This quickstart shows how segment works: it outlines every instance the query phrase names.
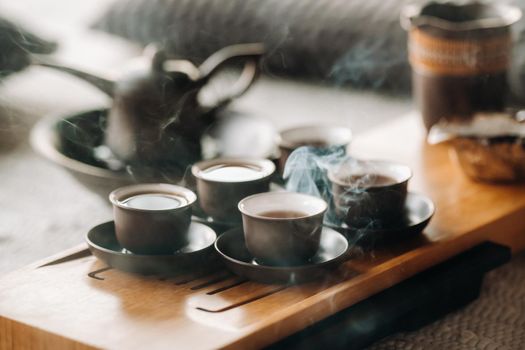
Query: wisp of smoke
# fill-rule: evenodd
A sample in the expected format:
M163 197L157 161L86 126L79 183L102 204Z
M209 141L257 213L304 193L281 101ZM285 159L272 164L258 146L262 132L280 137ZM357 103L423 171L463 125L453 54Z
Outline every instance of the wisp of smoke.
M343 222L348 210L358 210L367 204L368 193L364 190L368 182L373 181L373 175L367 173L368 163L346 155L344 147L319 148L305 146L299 148L292 152L286 163L283 176L286 182L286 189L289 191L305 193L322 198L328 203L328 209L324 218L324 225L341 228L346 231L351 247L359 241L372 229L378 228L378 222L371 218L365 218L359 227L349 227ZM340 198L334 198L333 187L328 175L329 171L343 177L353 174L363 174L355 181L350 183ZM337 200L339 209L334 204Z
M322 198L330 205L325 216L325 223L334 225L339 222L334 209L332 197L331 184L328 178L328 170L340 164L346 156L344 147L317 148L309 146L305 146L297 149L290 155L286 163L283 176L286 181L286 189L290 191L305 193Z
M407 78L409 70L407 63L406 52L398 47L398 42L393 43L385 39L371 38L359 42L355 44L335 62L329 74L328 78L335 83L336 86L343 86L349 84L358 88L362 88L369 87L375 90L386 86L397 89L396 91L409 91L410 80Z

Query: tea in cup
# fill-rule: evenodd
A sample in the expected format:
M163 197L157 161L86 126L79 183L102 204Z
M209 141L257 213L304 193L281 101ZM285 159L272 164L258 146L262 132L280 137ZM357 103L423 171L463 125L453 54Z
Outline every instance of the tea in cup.
M408 182L412 175L411 169L404 165L383 161L357 161L346 162L334 169L329 169L328 176L332 184L333 198L336 212L346 224L352 227L364 227L369 225L382 226L402 220L404 214Z
M246 197L254 194L268 191L271 178L275 170L275 166L271 161L263 159L242 159L244 158L228 159L224 158L198 162L192 168L192 173L196 179L196 182L199 204L202 210L208 215L215 219L223 221L241 221L241 216L237 207L240 200Z
M157 184L139 184L122 187L111 192L109 198L113 206L116 235L118 241L122 247L136 254L171 254L188 243L187 231L191 222L192 205L197 199L195 193L183 187L169 184L155 183Z
M288 266L307 263L308 259L315 255L319 247L324 215L328 206L324 200L310 195L299 193L282 191L256 194L241 200L238 206L242 216L246 246L257 262L262 264Z

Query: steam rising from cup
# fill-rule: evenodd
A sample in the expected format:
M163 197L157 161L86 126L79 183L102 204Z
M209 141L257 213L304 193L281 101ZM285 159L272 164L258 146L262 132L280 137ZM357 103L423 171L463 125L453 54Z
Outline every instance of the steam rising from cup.
M325 215L324 224L335 225L339 224L341 220L336 217L332 197L331 184L326 172L331 168L337 167L346 157L346 153L344 149L340 147L319 148L310 146L303 146L292 152L286 163L283 176L286 182L286 189L289 191L305 193L322 198L330 205Z
M412 174L411 170L407 166L383 161L364 161L346 155L344 150L339 147L326 148L302 147L294 151L290 156L286 164L283 176L286 181L286 190L305 193L322 198L329 204L324 220L324 224L329 226L350 229L353 233L351 239L355 244L367 231L384 228L401 221L404 217L404 207L406 199L408 182Z

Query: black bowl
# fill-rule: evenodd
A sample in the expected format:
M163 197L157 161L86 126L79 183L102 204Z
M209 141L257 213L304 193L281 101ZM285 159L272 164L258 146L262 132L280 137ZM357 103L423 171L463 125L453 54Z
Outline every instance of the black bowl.
M31 144L35 151L69 171L76 179L90 190L105 197L116 188L135 183L148 182L180 183L183 179L191 186L192 179L186 175L188 165L176 163L176 157L169 157L165 163L153 165L137 164L124 164L111 156L111 152L104 144L104 139L108 110L102 109L63 116L44 118L36 124L31 133ZM241 157L262 158L271 157L276 145L277 133L268 121L248 115L239 115L230 111L221 115L216 123L212 124L201 140L202 154L192 158L207 159L218 157ZM258 147L246 147L245 143L250 139L258 139ZM243 135L236 139L235 135Z

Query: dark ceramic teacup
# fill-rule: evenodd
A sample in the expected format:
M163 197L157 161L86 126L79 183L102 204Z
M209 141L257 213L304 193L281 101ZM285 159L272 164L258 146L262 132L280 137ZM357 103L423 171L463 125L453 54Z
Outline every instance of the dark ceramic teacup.
M192 168L192 173L196 180L196 184L199 202L199 205L203 211L214 219L224 221L241 221L241 216L237 207L240 200L246 197L254 194L268 191L271 178L275 170L275 166L271 161L264 159L224 158L198 162Z
M122 187L111 192L109 198L113 206L116 235L117 239L121 246L136 254L171 254L188 243L187 231L191 222L192 206L197 197L193 192L183 187L169 184L154 183L156 184L139 184Z
M348 146L352 139L352 133L349 128L342 126L320 125L314 126L306 126L293 128L285 130L280 133L280 137L279 148L280 152L279 165L279 170L280 174L284 174L284 169L289 156L296 149L302 146L309 146L319 148L326 148L341 147L345 153Z
M306 263L318 250L319 246L324 214L327 209L327 203L320 198L300 193L282 191L256 194L242 200L239 204L239 209L242 214L243 224L246 246L258 263L273 265L294 265Z
M412 170L408 166L385 161L365 161L353 160L349 162L345 162L328 172L328 176L332 184L333 199L337 215L350 227L365 227L372 225L376 228L400 221L404 214L408 182L412 175Z

